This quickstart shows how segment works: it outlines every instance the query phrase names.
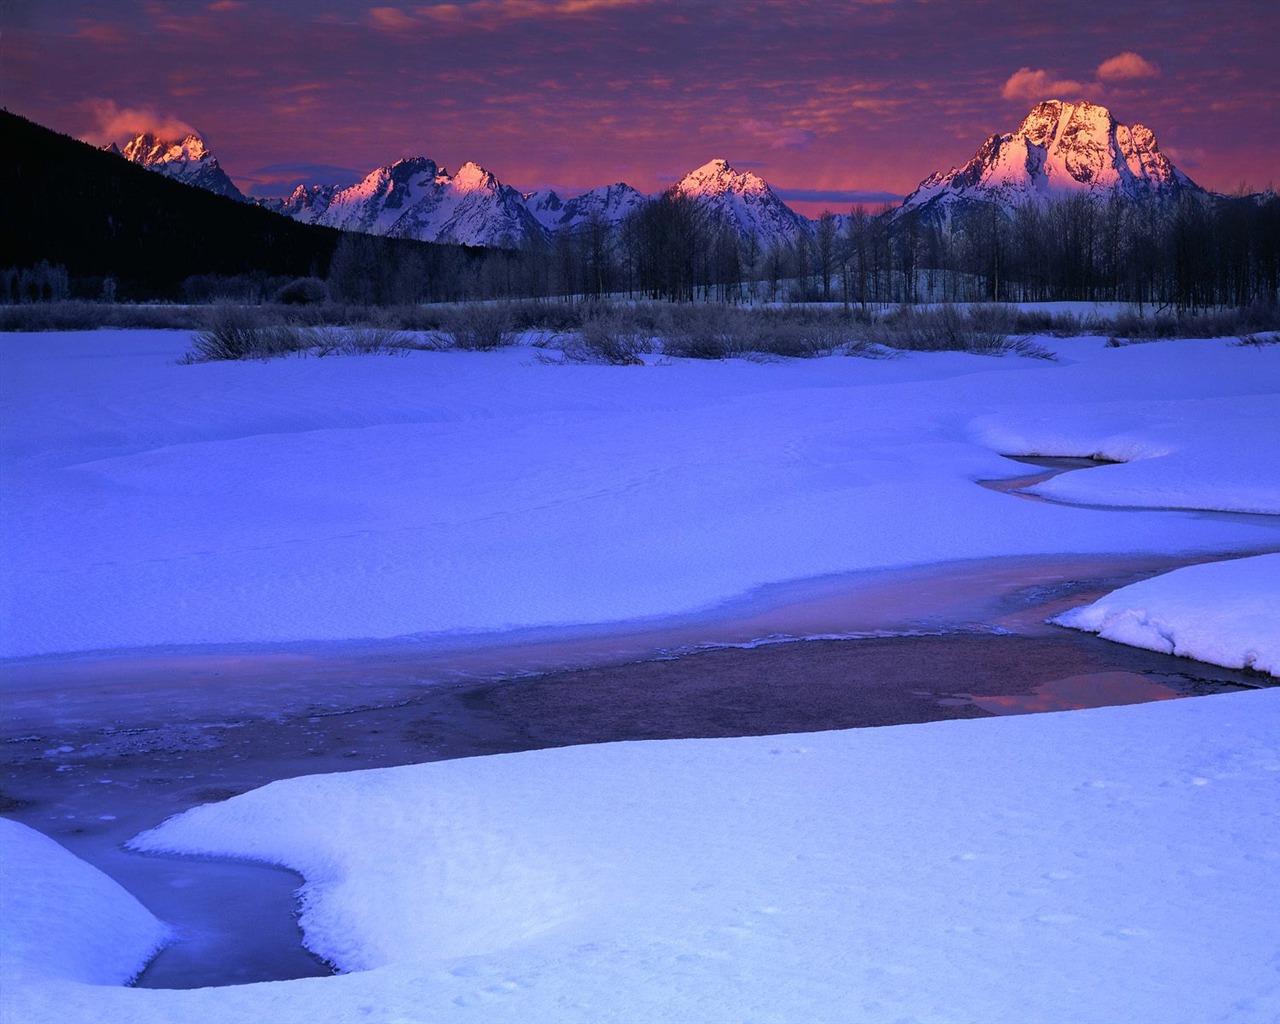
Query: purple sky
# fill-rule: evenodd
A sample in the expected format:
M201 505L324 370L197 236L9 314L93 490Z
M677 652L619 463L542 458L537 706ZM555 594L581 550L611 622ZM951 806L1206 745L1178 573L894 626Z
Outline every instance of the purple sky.
M13 112L94 142L120 138L131 129L194 126L242 190L276 195L298 181L348 181L404 155L428 156L452 170L473 159L523 191L549 185L570 192L623 179L646 192L658 190L715 156L758 172L805 214L903 195L931 172L963 163L993 131L1012 131L1039 98L1086 99L1108 106L1121 122L1147 124L1175 164L1204 186L1223 191L1280 183L1280 5L1268 0L1224 0L1019 3L943 0L929 2L532 0L474 0L359 3L342 0L104 0L0 0L0 102Z

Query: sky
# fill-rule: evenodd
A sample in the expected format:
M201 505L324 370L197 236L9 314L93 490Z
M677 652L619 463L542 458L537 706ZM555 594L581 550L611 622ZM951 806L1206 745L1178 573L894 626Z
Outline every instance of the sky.
M1108 106L1120 123L1148 125L1173 163L1203 186L1223 192L1280 185L1280 5L1264 0L1099 3L984 0L408 0L0 0L0 101L7 110L99 145L148 129L170 134L194 127L241 189L253 195L282 195L298 182L346 184L403 156L427 156L451 170L472 159L522 191L551 186L567 194L619 180L655 193L714 157L762 175L793 206L807 215L896 200L933 172L965 163L991 132L1011 132L1039 99L1087 100Z

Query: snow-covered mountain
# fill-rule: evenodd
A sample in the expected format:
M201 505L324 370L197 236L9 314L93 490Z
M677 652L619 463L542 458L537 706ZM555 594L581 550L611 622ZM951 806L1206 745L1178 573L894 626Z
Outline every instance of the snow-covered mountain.
M414 156L377 169L352 186L341 188L330 186L299 186L289 198L269 207L295 219L351 231L479 246L519 245L544 230L525 206L522 195L476 163L465 163L454 176L431 159Z
M614 227L652 198L622 182L599 187L567 199L548 188L523 195L477 163L465 163L453 176L442 166L425 157L409 157L371 171L358 183L345 187L328 184L299 185L288 198L247 199L224 172L198 135L190 134L176 143L145 132L135 137L122 150L114 145L106 147L110 152L169 177L241 201L253 201L267 209L299 221L351 231L478 246L518 246L535 237L548 238L562 232L573 232L594 219ZM753 235L762 249L812 231L812 223L787 206L764 180L752 172L738 173L722 158L691 171L670 191L693 199L706 211L710 222L734 230L744 239Z
M547 231L554 234L566 230L575 230L595 218L609 225L616 225L649 200L644 194L623 182L598 187L575 197L565 200L550 188L524 194L525 203L530 212Z
M812 223L789 207L779 198L766 181L752 172L738 173L723 159L715 159L692 171L673 187L672 193L693 199L705 210L712 221L733 228L744 238L754 235L762 248L768 248L778 243L787 243L812 230Z
M129 141L122 150L113 143L104 148L109 151L143 167L179 181L243 202L248 201L222 169L217 160L207 149L202 138L194 133L189 134L179 141L164 140L149 132L139 134Z
M962 167L930 175L903 203L897 214L912 211L943 221L974 203L994 203L1009 209L1048 198L1082 194L1101 199L1116 195L1135 200L1168 198L1187 191L1204 192L1161 153L1153 133L1140 123L1129 126L1118 123L1107 108L1085 102L1071 103L1051 99L1035 106L1014 133L991 135L971 160Z
M261 198L254 200L260 205L267 209L306 223L315 223L317 217L324 213L340 186L334 185L300 185L286 198Z

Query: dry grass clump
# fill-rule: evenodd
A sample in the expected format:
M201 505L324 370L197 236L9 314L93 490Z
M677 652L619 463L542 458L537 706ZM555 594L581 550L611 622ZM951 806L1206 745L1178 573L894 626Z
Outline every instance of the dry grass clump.
M257 307L229 305L214 307L205 329L193 335L191 348L183 359L185 363L233 360L268 359L294 354L315 356L404 353L410 346L410 339L405 333L385 325L311 327L283 321Z

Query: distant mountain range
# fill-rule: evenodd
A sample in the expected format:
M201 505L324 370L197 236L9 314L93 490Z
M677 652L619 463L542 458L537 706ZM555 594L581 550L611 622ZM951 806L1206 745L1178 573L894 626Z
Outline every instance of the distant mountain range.
M0 267L30 267L41 261L64 267L80 295L96 297L109 277L117 299L179 298L184 281L201 276L228 277L247 275L263 281L327 274L335 249L354 238L333 229L289 221L245 200L236 189L237 202L222 190L190 187L182 181L217 182L217 162L189 138L173 146L154 139L113 155L6 111L0 113ZM393 265L413 262L439 275L439 267L482 257L483 253L401 239L356 236L369 259ZM144 169L154 156L168 156L166 173L156 174Z
M236 188L196 134L174 142L142 134L114 153L173 179L258 205L300 222L393 237L479 246L516 246L579 229L593 220L614 227L650 198L625 183L614 183L567 199L548 189L522 194L477 163L466 163L454 174L425 156L408 158L374 170L353 186L301 185L286 199L247 199ZM1037 104L1013 133L991 135L966 165L930 175L890 214L892 221L911 216L943 226L991 204L1010 214L1023 205L1078 193L1100 200L1115 195L1134 202L1160 202L1185 194L1210 196L1161 153L1153 133L1143 125L1121 125L1104 106L1052 100ZM740 173L721 158L691 171L668 191L699 203L710 221L768 248L814 231L814 223L788 207L764 179L751 172Z

